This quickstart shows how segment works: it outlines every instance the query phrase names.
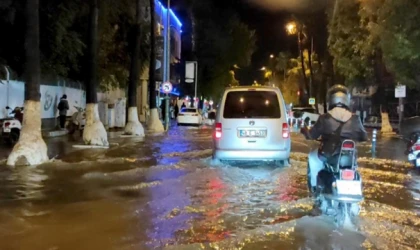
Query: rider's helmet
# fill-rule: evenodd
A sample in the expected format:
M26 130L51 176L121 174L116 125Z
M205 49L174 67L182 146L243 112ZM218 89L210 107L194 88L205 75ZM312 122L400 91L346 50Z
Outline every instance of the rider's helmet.
M328 109L330 110L336 107L342 107L348 109L349 109L351 101L351 95L349 89L343 85L337 84L328 89L327 93Z

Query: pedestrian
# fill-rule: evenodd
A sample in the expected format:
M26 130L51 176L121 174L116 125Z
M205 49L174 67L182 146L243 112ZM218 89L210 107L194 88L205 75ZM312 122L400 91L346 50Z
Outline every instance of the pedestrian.
M175 102L174 110L175 116L176 119L179 113L179 109L178 104L179 103Z
M160 105L162 116L162 120L165 121L166 112L166 108L164 100L162 103L161 101L161 107Z
M181 111L183 108L186 108L185 102L183 102L181 107Z
M64 94L61 98L59 103L58 106L59 114L60 128L63 129L65 128L65 124L67 115L67 111L69 110L69 105L67 99L67 95Z

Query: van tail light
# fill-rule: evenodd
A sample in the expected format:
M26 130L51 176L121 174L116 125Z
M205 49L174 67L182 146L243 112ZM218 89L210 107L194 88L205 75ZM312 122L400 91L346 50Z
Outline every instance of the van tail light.
M220 139L222 136L222 124L220 123L216 123L215 128L215 137L216 139Z
M287 123L283 123L282 128L282 137L285 139L289 138L290 134L289 131L289 127Z
M355 144L353 142L349 141L348 141L344 143L342 147L342 148L349 149L353 149L355 148Z

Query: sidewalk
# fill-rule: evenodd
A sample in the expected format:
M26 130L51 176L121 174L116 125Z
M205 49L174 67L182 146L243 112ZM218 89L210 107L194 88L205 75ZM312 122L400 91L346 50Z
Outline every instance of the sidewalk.
M47 145L48 149L48 154L49 158L54 158L61 157L75 151L79 150L81 149L73 148L73 145L83 144L82 137L78 131L73 135L68 135L67 131L46 131L49 132L51 136L48 137L44 136L44 141ZM12 151L13 147L7 144L0 142L0 166L6 160L11 151ZM120 139L121 131L112 131L108 133L108 140L110 144L114 143ZM63 137L62 133L65 133ZM44 135L44 130L42 134Z

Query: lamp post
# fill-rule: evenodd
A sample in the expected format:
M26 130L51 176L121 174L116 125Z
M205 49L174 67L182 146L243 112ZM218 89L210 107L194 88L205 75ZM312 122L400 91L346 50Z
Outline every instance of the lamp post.
M307 37L303 30L303 24L298 24L295 22L289 22L286 26L286 30L289 35L293 35L297 34L298 43L298 47L299 53L301 60L302 73L305 84L305 88L307 88L308 86L306 74L306 70L302 43L302 36ZM307 55L309 56L309 61L311 74L309 86L309 93L309 97L312 97L312 84L313 78L311 61L312 57L313 49L313 37L311 37L311 54Z
M170 0L167 0L166 27L165 31L166 38L165 59L166 57L165 64L166 70L164 76L164 82L169 82L170 80L170 62L171 58L170 51L170 6ZM166 94L165 97L165 120L164 118L165 124L165 130L167 131L169 128L169 112L170 114L169 107L169 94Z

